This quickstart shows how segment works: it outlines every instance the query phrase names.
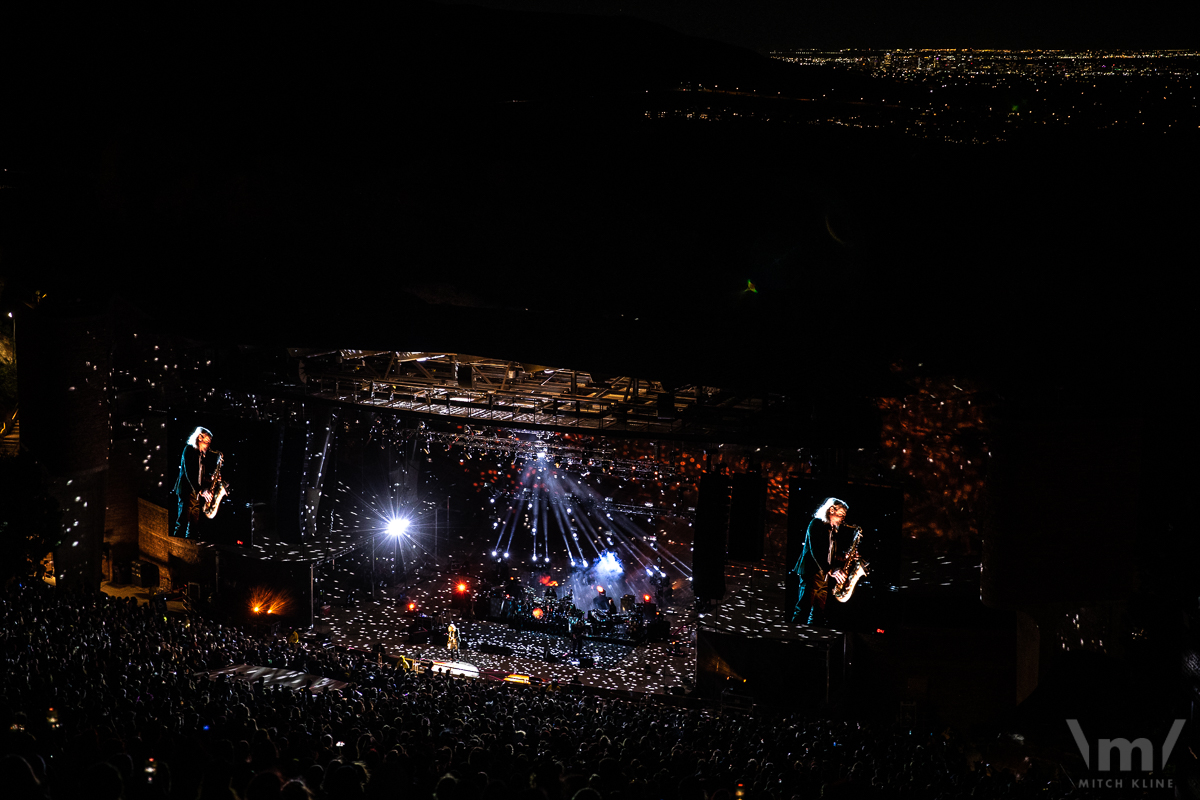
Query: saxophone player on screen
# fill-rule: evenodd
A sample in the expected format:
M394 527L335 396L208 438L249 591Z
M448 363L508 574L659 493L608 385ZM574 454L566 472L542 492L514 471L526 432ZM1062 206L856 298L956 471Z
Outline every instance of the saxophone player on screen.
M848 600L856 582L865 574L867 565L858 554L857 549L862 530L856 526L844 524L849 508L847 502L830 496L818 507L808 525L800 558L791 571L800 577L799 598L792 615L792 622L825 627L829 624L827 611L830 595L840 603ZM848 531L854 531L853 539L849 539Z
M227 488L219 475L221 454L210 450L212 434L207 428L197 427L189 437L182 456L175 489L178 500L178 513L173 536L196 539L199 519L202 512L209 517L215 516L216 507Z

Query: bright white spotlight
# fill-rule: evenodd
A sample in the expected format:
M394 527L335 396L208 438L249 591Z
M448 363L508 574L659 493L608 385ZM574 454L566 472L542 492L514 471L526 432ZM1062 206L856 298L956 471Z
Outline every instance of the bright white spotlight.
M386 528L387 535L396 536L404 535L410 525L410 520L403 518L397 518L389 521Z
M622 566L615 554L610 551L605 551L600 557L594 566L599 573L604 574L617 574L622 572Z

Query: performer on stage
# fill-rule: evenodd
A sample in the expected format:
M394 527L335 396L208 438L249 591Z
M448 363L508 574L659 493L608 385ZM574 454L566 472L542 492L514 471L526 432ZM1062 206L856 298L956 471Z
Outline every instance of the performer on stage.
M848 513L848 503L837 498L828 497L816 511L807 528L801 556L791 571L800 577L799 598L792 616L792 622L821 626L829 624L826 609L829 592L843 579L844 554L850 543L850 537L842 535L841 527Z
M585 624L583 619L579 618L571 625L570 630L571 654L578 655L582 654L585 631Z
M206 468L206 457L212 437L211 431L198 426L189 437L181 459L179 472L174 490L178 498L178 513L173 536L189 538L196 536L196 527L201 514L202 502L210 502L213 495L204 483L212 475Z
M457 653L459 650L459 639L457 627L451 622L448 627L448 631L447 650Z

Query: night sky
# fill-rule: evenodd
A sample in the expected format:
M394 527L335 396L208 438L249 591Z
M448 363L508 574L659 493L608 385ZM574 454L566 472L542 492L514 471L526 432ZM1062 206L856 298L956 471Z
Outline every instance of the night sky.
M849 0L845 2L792 2L788 0L576 0L483 0L468 4L526 11L614 15L626 15L659 23L687 35L718 40L761 51L799 47L894 48L1185 48L1195 46L1198 32L1196 4L1175 0L1166 2L1090 4L1028 0L964 3L947 1L898 3L885 0Z

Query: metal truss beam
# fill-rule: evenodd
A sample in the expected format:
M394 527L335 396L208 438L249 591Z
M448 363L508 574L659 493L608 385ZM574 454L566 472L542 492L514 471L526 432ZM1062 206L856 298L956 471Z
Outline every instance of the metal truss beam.
M674 437L720 438L744 431L765 408L769 399L725 394L717 388L693 385L666 387L660 382L627 376L603 379L586 372L462 354L348 350L318 353L293 350L291 355L305 358L306 395L333 401L395 411L504 426Z

